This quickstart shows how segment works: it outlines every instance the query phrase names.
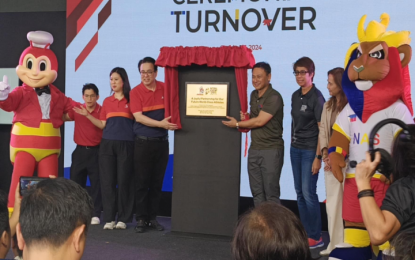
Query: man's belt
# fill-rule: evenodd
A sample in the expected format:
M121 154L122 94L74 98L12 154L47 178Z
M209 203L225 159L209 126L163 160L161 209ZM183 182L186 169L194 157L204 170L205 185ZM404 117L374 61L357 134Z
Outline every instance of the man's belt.
M77 147L85 149L95 149L100 147L100 145L92 146L87 146L77 145Z
M156 141L167 141L168 139L168 135L161 137L152 137L140 136L136 136L135 139L138 140Z

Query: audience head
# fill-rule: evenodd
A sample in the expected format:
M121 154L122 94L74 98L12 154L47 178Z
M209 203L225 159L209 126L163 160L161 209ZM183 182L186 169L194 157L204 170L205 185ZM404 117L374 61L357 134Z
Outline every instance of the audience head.
M46 179L38 183L36 189L30 190L28 194L22 198L19 222L16 229L19 247L23 252L23 256L34 257L40 252L53 251L54 255L59 256L59 252L65 252L65 259L80 259L82 255L85 246L86 236L92 215L93 210L92 201L86 190L74 182L70 180L62 178Z
M156 60L150 57L146 57L139 61L138 65L138 69L141 75L141 79L143 84L148 87L151 87L155 82L155 80L157 76L157 67L155 64Z
M265 62L258 62L253 66L252 71L252 83L255 89L259 91L268 87L271 79L271 68L269 64Z
M127 100L129 103L129 94L131 90L131 88L126 70L123 68L119 67L115 67L115 68L111 70L110 75L111 93L114 92L122 92L124 96Z
M394 237L391 241L391 246L392 250L390 249L385 249L386 253L394 252L393 253L394 256L386 256L382 259L389 260L411 260L415 259L415 232L413 231L404 231L400 233L394 236Z
M7 196L4 192L0 190L0 259L1 259L5 258L10 248L11 242L11 233L9 223L9 214L7 204Z
M333 111L336 107L337 105L338 109L339 113L344 107L347 103L347 98L344 92L341 84L344 71L344 69L339 67L332 69L328 71L328 82L327 87L329 91L329 93L331 97L328 102L328 108Z
M308 57L303 57L299 59L293 64L293 70L294 74L296 77L297 84L301 87L308 87L312 84L315 73L315 66L313 60L312 60Z
M312 259L309 248L307 235L298 217L292 212L286 208L274 202L265 202L242 216L239 221L235 231L232 243L232 254L234 260L266 260L270 259L287 260L295 259L300 260L307 260Z
M408 140L405 138L400 138L400 134L396 137L393 144L392 155L394 166L394 171L392 174L392 180L396 181L401 178L405 177L410 176L415 178L415 124L409 124L408 126L410 135L412 139Z

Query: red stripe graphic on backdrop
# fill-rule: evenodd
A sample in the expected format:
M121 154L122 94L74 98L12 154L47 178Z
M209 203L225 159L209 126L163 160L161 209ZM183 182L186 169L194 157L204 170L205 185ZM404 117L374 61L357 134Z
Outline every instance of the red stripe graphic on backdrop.
M75 62L75 72L79 68L84 61L91 52L98 42L98 32L96 32L96 33L89 42L76 59Z
M77 33L81 32L80 31L91 17L96 10L103 1L104 0L93 0L93 1L88 7L79 19L78 18L77 25Z
M70 15L82 0L69 0L65 2L67 2L67 6L66 13L67 11L66 17L68 18Z
M67 18L67 25L66 27L67 31L66 36L66 47L70 46L69 45L77 35L77 22L78 20L92 2L94 0L81 0L81 1L71 13ZM72 0L67 0L70 1Z
M83 2L84 1L92 1L76 22L76 31L71 31L71 35L67 34L67 47L91 17L103 1L104 0L79 0ZM98 43L98 31L88 43L76 59L75 62L75 70L76 72L94 48ZM109 0L101 10L98 15L98 30L99 30L111 14L112 0ZM69 17L67 21L68 24ZM73 17L71 14L71 18Z
M105 22L111 14L111 5L112 0L109 0L108 2L100 12L98 16L98 29L102 28L101 27Z

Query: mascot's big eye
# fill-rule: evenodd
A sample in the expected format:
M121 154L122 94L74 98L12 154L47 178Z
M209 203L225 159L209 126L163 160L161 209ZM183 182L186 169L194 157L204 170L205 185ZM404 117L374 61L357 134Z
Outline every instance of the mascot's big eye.
M370 57L378 59L384 59L385 53L384 55L384 50L380 50L369 54Z
M45 71L46 69L47 64L45 60L41 60L39 64L39 70L41 71Z
M362 54L358 49L356 50L357 54L357 58L359 58Z
M30 58L26 61L26 65L28 69L31 69L33 65L33 60Z

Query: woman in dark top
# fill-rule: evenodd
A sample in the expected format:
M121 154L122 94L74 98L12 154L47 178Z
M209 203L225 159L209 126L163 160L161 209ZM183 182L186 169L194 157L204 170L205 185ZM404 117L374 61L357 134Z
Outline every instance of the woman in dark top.
M134 202L133 169L134 136L133 129L134 118L129 107L129 94L131 89L127 73L124 68L116 67L110 73L111 95L105 99L101 108L100 119L91 116L86 109L75 109L76 112L85 116L96 126L103 129L103 136L101 141L99 154L100 176L105 225L103 229L126 229L126 222L131 222L132 218ZM118 223L115 225L115 219L118 211ZM118 191L116 188L118 184Z
M292 94L292 108L291 112L292 120L291 143L290 154L299 211L301 221L307 233L310 248L320 247L324 245L321 235L321 223L320 206L316 190L318 175L321 165L321 151L318 144L319 126L321 118L323 106L325 101L321 93L315 86L313 82L315 67L313 61L307 57L303 57L296 61L293 66L294 73L297 84L301 87Z
M369 153L366 154L366 159L357 165L356 170L356 181L360 198L359 200L364 223L369 234L372 245L379 245L391 239L401 233L410 233L415 231L415 125L408 125L410 137L411 136L410 140L404 140L398 135L393 144L392 155L394 166L394 171L391 176L392 183L387 191L381 207L379 208L370 192L371 188L370 181L380 160L380 153L376 154L374 161L371 160Z

